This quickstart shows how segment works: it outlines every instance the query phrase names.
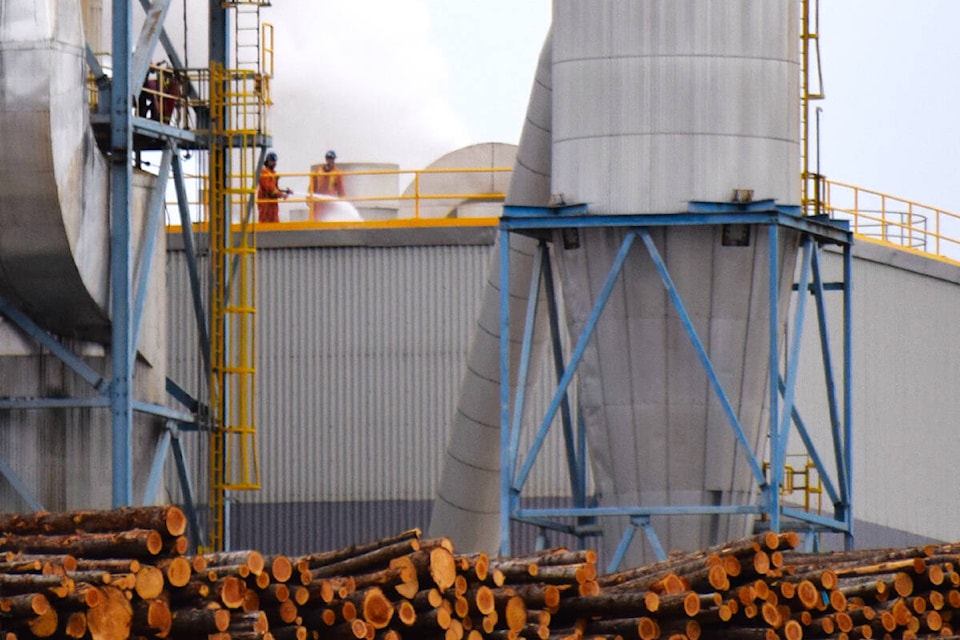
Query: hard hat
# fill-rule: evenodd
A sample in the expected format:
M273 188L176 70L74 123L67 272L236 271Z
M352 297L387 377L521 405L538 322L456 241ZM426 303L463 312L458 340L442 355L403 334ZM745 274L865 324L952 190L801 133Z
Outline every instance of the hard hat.
M269 152L266 156L265 161L269 161L272 160L276 161L277 159L277 154L274 152Z
M336 151L330 150L326 152L325 157L325 158L330 159L335 159L337 156L335 152Z

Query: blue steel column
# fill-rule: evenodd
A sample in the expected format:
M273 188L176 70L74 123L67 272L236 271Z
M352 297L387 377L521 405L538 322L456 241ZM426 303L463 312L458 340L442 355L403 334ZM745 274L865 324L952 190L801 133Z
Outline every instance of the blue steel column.
M510 427L509 402L510 398L509 369L509 231L505 228L501 228L500 239L500 422L501 436L500 440L501 482L501 500L500 555L509 557L511 548L510 531L510 523L512 512L512 470L510 446Z
M847 529L844 540L846 549L852 549L854 542L854 516L852 507L853 497L853 462L852 439L853 435L852 360L852 246L848 244L843 247L844 269L843 307L844 373L844 447L846 470L845 500L843 518L847 524Z
M771 453L770 461L780 460L780 439L778 434L779 418L779 369L778 346L779 253L778 249L779 235L777 225L766 225L768 232L769 258L769 351L769 389L770 405L769 428ZM770 478L767 486L769 515L772 531L780 532L780 513L779 490L782 473L782 469L774 462L770 467Z
M111 133L110 216L111 222L110 241L111 311L112 315L111 334L112 385L109 393L112 418L112 501L114 508L132 504L132 438L133 414L132 388L133 366L130 356L132 351L131 266L131 239L129 213L131 201L132 167L130 156L132 145L132 118L130 98L133 94L130 75L132 28L132 12L128 0L113 0L113 89L111 99Z

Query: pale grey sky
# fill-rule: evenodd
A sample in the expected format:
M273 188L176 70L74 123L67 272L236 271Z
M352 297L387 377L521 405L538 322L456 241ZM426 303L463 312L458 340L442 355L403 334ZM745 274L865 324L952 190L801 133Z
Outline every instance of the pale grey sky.
M517 143L539 52L550 22L550 0L352 0L344 3L325 0L288 0L263 11L262 19L274 23L276 40L276 71L272 89L276 104L271 113L271 127L278 152L284 155L281 170L308 169L311 162L321 162L326 148L335 148L342 162L391 162L405 169L422 168L441 155L468 144L492 141Z
M275 24L276 60L271 128L283 171L307 171L329 147L337 150L343 162L392 162L406 169L421 168L443 154L468 144L491 141L517 143L537 60L551 17L551 0L277 0L262 12L262 19ZM960 192L956 178L960 144L955 107L960 89L960 39L955 34L960 21L960 0L822 0L819 30L826 100L821 101L821 170L829 178L888 193L960 213Z
M829 177L960 213L960 186L956 177L960 160L960 134L957 111L960 94L960 39L956 36L960 18L960 3L955 0L822 0L820 25L822 62L826 97L821 104L822 172Z

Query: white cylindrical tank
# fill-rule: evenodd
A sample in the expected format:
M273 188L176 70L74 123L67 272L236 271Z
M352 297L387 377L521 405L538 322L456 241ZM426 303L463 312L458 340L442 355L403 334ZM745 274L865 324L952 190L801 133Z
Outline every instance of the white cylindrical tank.
M734 189L752 189L754 198L799 203L798 8L796 0L555 0L554 7L552 190L568 203L587 203L590 214L684 214L690 201L729 202ZM756 480L652 261L638 238L578 370L579 396L589 439L594 474L603 505L638 506L745 505L755 501ZM765 228L751 226L747 243L724 242L721 226L655 228L650 232L753 449L762 458L765 436L769 344L768 239ZM571 335L579 337L627 232L622 229L580 229L579 244L554 242ZM749 517L685 516L652 520L664 548L693 550L747 534L752 521ZM780 237L780 314L786 310L796 255L797 235L783 232ZM610 555L616 547L626 521L606 522L604 547ZM652 561L651 548L635 544L626 560L629 565Z
M553 189L569 202L587 202L594 213L658 213L684 211L689 200L728 201L734 188L753 189L755 199L775 198L782 203L796 203L799 191L798 8L795 0L554 0Z

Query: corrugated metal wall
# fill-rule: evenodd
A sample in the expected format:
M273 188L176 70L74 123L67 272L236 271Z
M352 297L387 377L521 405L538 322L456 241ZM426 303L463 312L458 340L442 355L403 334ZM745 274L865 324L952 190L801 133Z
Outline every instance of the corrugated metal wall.
M337 546L415 526L426 529L444 450L492 250L490 229L486 229L481 243L430 244L440 236L423 229L418 243L387 246L289 246L310 244L303 234L292 243L260 233L257 260L257 425L263 490L234 495L234 545L283 550ZM197 394L199 375L196 342L184 254L174 250L167 265L170 282L171 370L176 381ZM540 465L530 484L531 496L557 496L569 490L564 465ZM202 472L205 453L193 443L189 448L192 465ZM560 438L551 436L546 455L560 457Z
M898 540L874 536L877 530L895 529L938 540L956 540L960 535L960 502L954 489L955 461L960 458L960 392L960 345L952 319L960 317L960 267L860 240L854 247L852 320L853 342L854 513L858 519L876 526L856 528L857 546L894 545ZM800 366L797 408L816 434L820 452L832 452L825 421L813 421L812 416L824 416L823 372L819 352L815 308L808 304ZM824 252L824 280L837 281L842 277L842 260L836 253ZM842 320L842 294L827 292L828 317L832 323ZM836 368L842 364L842 346L839 332L833 332L831 346ZM790 441L795 449L798 438L793 434Z
M426 528L443 449L492 246L482 243L386 246L373 240L370 246L312 246L305 236L279 247L262 233L258 258L259 440L264 490L237 496L232 508L233 547L297 553L342 546L411 527ZM960 344L948 319L960 316L960 268L861 242L854 251L854 355L855 509L858 547L901 546L929 539L956 539L960 526L960 511L950 485L952 462L960 456L955 417L960 415ZM196 393L199 366L183 252L169 252L170 369L175 380ZM813 304L808 304L796 407L829 459L820 352ZM568 489L557 441L548 443L556 465L540 463L532 488L545 504ZM206 462L198 438L187 437L189 463L202 477ZM532 547L535 528L517 528L513 548L519 553ZM827 252L824 267L826 281L840 278L840 258ZM840 293L827 293L830 322L840 320ZM835 366L841 366L840 333L833 332ZM797 449L798 438L791 436L791 450ZM551 544L571 543L554 537Z

